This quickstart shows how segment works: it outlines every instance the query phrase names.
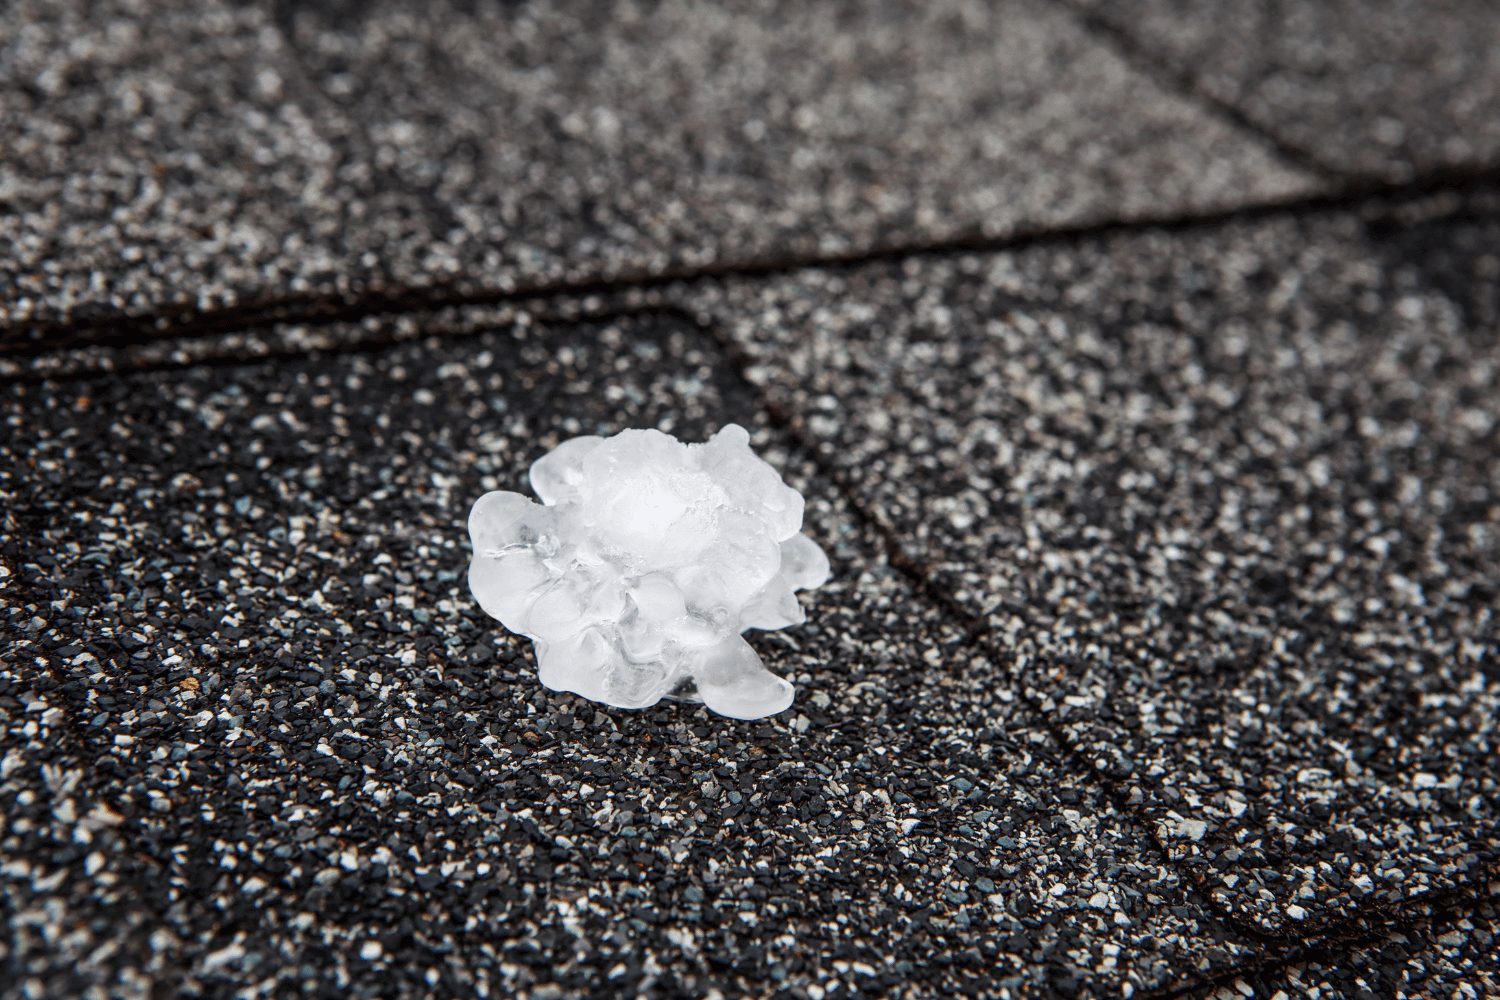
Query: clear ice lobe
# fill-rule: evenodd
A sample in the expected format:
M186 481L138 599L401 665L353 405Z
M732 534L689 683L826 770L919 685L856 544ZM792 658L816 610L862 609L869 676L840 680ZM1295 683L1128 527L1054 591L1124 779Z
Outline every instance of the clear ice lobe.
M730 423L702 444L685 444L658 430L626 430L610 438L587 436L567 440L531 465L530 482L541 503L511 492L488 492L473 504L468 523L474 551L469 572L470 589L485 612L533 641L543 685L623 708L644 708L668 696L699 699L715 713L752 720L784 711L793 701L792 685L768 671L741 634L748 629L778 629L806 621L795 591L817 588L829 577L829 561L819 546L800 532L805 501L750 449L746 429Z

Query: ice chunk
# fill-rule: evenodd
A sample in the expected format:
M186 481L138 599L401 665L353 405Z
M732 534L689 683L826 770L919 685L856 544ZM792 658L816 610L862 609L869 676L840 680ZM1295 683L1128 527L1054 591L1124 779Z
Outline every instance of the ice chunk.
M781 576L792 590L814 589L827 580L830 574L830 566L826 555L817 545L800 532L781 542Z
M581 436L564 442L533 464L529 473L532 487L544 504L552 505L575 502L579 499L579 487L583 480L583 463L587 457L604 439L597 436ZM519 494L499 493L486 496L504 496L521 498Z
M469 584L481 607L512 631L533 638L542 684L620 707L643 708L684 689L718 713L747 720L775 714L792 704L792 686L769 672L740 634L749 628L776 629L806 620L794 592L819 587L830 575L827 556L801 532L804 499L750 449L748 432L731 423L703 444L685 444L657 430L628 430L608 439L589 435L564 442L533 464L529 478L541 504L514 493L493 492L476 501L468 518L473 551Z

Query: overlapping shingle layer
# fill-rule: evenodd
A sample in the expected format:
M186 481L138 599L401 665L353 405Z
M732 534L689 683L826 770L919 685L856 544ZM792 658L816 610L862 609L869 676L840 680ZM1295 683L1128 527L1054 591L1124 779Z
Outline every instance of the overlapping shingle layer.
M1481 63L1500 22L1484 5L1362 7L1355 30L1334 4L1241 10L1119 3L772 7L262 4L191 8L16 5L0 16L0 379L0 630L0 885L7 917L0 996L654 996L1477 997L1494 993L1500 487L1500 185ZM480 492L522 488L528 464L567 436L653 426L696 441L732 421L808 500L806 529L832 556L834 579L808 598L808 625L750 639L799 693L786 714L749 724L676 703L626 713L541 689L525 643L484 616L467 595L464 517Z

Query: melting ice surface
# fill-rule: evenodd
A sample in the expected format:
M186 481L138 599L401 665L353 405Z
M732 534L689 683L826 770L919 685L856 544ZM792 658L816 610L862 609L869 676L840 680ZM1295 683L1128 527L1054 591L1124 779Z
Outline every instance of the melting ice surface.
M657 430L626 430L608 439L589 435L567 440L532 465L529 478L540 504L514 492L490 492L474 503L468 522L474 552L469 573L470 588L484 610L514 632L533 639L543 685L629 709L650 706L666 695L700 698L712 711L750 720L781 712L793 702L792 684L768 671L740 634L748 629L780 629L806 620L794 591L818 587L829 578L829 562L820 547L801 533L804 499L750 449L747 430L731 423L703 444L685 444Z

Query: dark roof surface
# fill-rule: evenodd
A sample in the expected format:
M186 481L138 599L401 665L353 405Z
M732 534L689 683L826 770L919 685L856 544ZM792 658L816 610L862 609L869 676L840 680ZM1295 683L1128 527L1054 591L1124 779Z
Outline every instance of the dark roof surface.
M1117 34L1127 49L1185 76L1194 94L1238 111L1300 160L1342 172L1406 180L1426 171L1494 162L1500 154L1500 120L1492 113L1500 98L1500 29L1491 6L1480 0L1427 4L1406 0L1329 0L1317 3L1216 3L1208 0L1068 0L1075 9L1092 14L1091 26Z
M1276 4L1230 16L1213 4L769 5L722 10L671 4L381 6L12 5L0 18L0 390L7 433L0 445L0 907L0 997L332 996L481 997L1473 997L1499 995L1496 706L1500 698L1500 180L1487 59L1500 19L1488 6ZM742 723L676 702L627 713L540 688L529 647L475 607L466 587L468 506L486 489L524 489L528 464L566 437L652 426L698 441L730 421L808 498L806 531L831 554L834 578L804 598L807 625L748 638L798 695L781 717Z
M149 17L132 5L48 3L11 5L0 30L0 135L6 136L0 235L15 243L0 272L19 292L3 305L10 321L158 311L166 302L210 309L275 295L456 282L470 288L523 288L791 256L818 257L948 238L1230 206L1310 191L1316 179L1194 101L1139 74L1058 7L1030 0L988 13L980 3L769 4L712 12L690 4L383 4L368 12L353 4L151 4Z

